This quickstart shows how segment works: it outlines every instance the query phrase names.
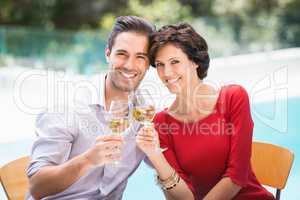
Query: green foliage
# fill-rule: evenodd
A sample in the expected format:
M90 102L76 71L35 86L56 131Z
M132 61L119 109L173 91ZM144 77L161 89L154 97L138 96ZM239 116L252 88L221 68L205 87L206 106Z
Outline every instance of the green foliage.
M228 1L220 0L88 0L0 0L0 38L0 53L20 57L28 57L53 62L59 68L67 68L70 64L80 72L85 72L97 65L104 66L104 50L107 36L116 18L121 15L135 15L143 17L154 23L158 28L166 24L171 24L185 21L191 23L195 28L208 41L211 57L239 54L258 51L300 46L300 0L232 0Z
M140 16L150 21L156 25L156 27L160 27L165 24L176 23L182 21L186 21L190 22L192 19L191 14L191 9L189 5L184 6L180 4L177 0L155 0L146 2L139 0L127 0L127 7L123 9L122 15L133 15ZM121 13L106 13L100 20L99 24L103 31L108 32L110 31L113 24L117 16L121 15Z
M18 24L27 26L42 27L51 27L52 22L51 18L56 4L56 0L49 0L45 1L37 0L27 0L29 1L21 0L1 0L0 7L0 24Z
M278 29L280 41L287 46L300 46L300 1L290 1L285 5L284 9L281 10L280 17L280 25Z
M154 0L150 3L143 3L139 0L129 0L128 5L128 9L127 13L133 15L141 16L144 17L152 22L158 27L160 27L165 24L170 24L177 23L181 21L191 21L191 10L189 6L187 5L182 5L176 0Z

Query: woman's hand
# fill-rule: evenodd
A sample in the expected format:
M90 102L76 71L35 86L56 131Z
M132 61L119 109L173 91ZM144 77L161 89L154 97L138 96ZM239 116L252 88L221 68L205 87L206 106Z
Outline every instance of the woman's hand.
M145 126L141 128L136 137L137 146L146 154L151 162L161 180L165 180L169 178L173 174L174 170L167 161L162 152L168 149L159 149L160 145L158 135L153 126ZM164 191L167 200L172 200L190 200L194 199L193 193L191 191L183 179L180 179L176 186L170 190Z
M145 126L141 128L136 137L136 142L138 147L149 157L150 157L159 153L160 153L159 148L160 147L159 143L158 134L155 130L153 126Z

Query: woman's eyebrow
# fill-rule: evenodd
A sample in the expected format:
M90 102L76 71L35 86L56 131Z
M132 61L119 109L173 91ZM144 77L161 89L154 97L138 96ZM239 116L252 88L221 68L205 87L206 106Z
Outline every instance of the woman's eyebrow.
M168 61L176 59L178 59L178 57L172 57L168 59Z

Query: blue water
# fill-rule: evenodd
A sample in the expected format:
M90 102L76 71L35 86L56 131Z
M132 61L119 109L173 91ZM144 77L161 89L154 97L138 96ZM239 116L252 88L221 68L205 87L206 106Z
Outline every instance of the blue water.
M254 132L254 140L264 141L282 146L288 148L295 154L295 158L292 170L286 187L282 192L281 200L296 200L300 199L300 194L299 190L300 186L300 161L298 157L300 154L300 123L299 119L300 113L300 98L289 98L291 99L274 102L261 103L251 106L252 114L255 125ZM141 199L145 200L164 199L163 195L159 188L155 183L153 170L148 167L143 163L129 180L128 185L124 194L124 199L127 200ZM30 150L31 141L27 140L23 140L12 143L0 144L0 165L1 165L8 161L21 156L28 155ZM6 199L0 188L0 199Z

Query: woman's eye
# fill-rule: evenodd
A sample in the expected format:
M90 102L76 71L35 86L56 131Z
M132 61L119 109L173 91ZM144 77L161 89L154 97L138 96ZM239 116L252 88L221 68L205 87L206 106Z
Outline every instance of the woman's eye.
M155 66L158 67L163 67L163 64L161 63L156 63Z
M177 60L173 60L172 59L171 64L176 64L180 62Z

